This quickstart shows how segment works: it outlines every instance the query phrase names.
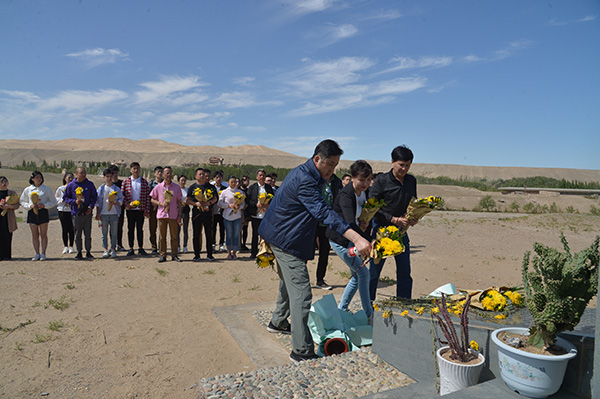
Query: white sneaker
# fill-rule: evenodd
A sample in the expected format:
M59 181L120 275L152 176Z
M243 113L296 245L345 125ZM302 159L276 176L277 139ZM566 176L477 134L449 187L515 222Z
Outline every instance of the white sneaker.
M36 254L32 259L34 261L40 260L40 254Z
M103 254L102 258L108 258L110 254L108 249L106 249Z
M226 250L224 245L222 245L219 247L219 251L221 252L225 252Z
M68 247L64 247L63 252L62 250L62 254L67 254L69 252L69 248Z
M46 256L45 254L41 254L39 259L40 261L44 261L46 260Z
M116 250L113 249L111 252L111 258L115 258L117 257L117 253Z
M68 253L70 254L75 252L74 248L72 247L68 247Z
M187 247L184 246L182 252L183 253L188 253L189 252L187 248Z

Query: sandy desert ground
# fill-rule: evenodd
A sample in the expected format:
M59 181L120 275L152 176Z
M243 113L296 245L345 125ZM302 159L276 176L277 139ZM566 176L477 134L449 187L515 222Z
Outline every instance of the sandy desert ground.
M29 227L21 222L13 240L13 260L0 262L0 357L0 396L7 398L39 397L44 392L59 398L117 397L122 398L194 398L197 391L191 387L205 377L254 369L255 365L211 312L212 308L275 301L278 277L271 269L258 269L251 260L227 261L222 253L217 255L217 262L191 262L192 254L182 254L183 263L170 262L159 264L154 257L134 258L101 259L100 230L93 227L93 261L75 261L72 255L61 255L60 223L52 220L49 229L49 261L34 263ZM503 206L514 201L556 205L562 210L572 205L580 214L568 213L528 215L512 213L483 213L452 211L435 211L410 230L415 296L425 295L449 281L461 288L486 288L493 285L517 285L520 281L522 256L536 241L559 247L559 233L563 231L575 251L589 246L600 231L600 217L589 214L590 205L600 207L599 200L573 196L501 194L493 193L497 203ZM421 185L419 195L441 195L452 209L472 209L485 193L457 187ZM333 293L340 296L347 281L347 267L332 253L326 279L334 288ZM22 190L29 173L2 169L0 174L9 175L11 189ZM59 186L59 175L46 174L46 184L53 188ZM382 275L395 278L393 263L388 261ZM392 295L396 287L382 284L379 293ZM311 278L315 276L316 262L308 262ZM315 300L326 292L314 289Z

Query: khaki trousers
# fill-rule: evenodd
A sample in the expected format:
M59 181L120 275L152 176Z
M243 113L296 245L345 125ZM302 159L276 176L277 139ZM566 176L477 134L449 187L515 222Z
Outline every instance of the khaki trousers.
M161 256L167 256L167 228L169 229L171 248L171 252L172 256L178 256L178 224L176 219L158 219L159 241L159 252Z

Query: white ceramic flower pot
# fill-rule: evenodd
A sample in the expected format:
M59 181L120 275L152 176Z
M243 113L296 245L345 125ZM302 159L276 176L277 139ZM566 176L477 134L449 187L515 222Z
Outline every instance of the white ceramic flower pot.
M495 330L492 334L492 340L498 347L498 360L502 378L509 388L525 396L536 398L544 398L557 392L562 384L568 361L577 356L577 350L571 343L561 338L557 338L556 344L567 351L565 355L554 356L534 354L517 349L507 345L498 338L498 334L504 331L519 334L528 334L528 329L512 327Z
M443 358L441 354L450 347L445 346L438 349L436 353L440 377L440 395L445 395L456 391L461 390L478 383L479 377L484 365L485 358L480 352L478 355L480 363L472 365L452 362Z

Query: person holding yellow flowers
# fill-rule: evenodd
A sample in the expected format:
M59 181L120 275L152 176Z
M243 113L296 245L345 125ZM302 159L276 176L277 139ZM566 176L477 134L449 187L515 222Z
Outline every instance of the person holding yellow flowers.
M365 160L358 160L350 166L351 181L339 192L334 201L333 210L341 216L350 226L354 231L367 240L370 240L370 222L361 222L359 219L367 199L367 191L370 185L372 176L372 167ZM350 269L352 277L346 286L338 307L346 312L357 290L359 291L362 308L371 323L373 311L370 299L369 286L369 271L367 267L362 265L363 258L349 253L349 249L355 246L353 242L347 239L329 227L325 234L335 252Z
M96 220L101 221L102 243L104 249L103 258L111 257L116 259L117 238L119 218L121 211L121 206L123 202L123 195L121 191L113 181L113 171L109 168L103 171L103 174L105 183L100 186L97 191L98 197L96 205ZM110 251L108 244L108 236L110 230Z
M70 206L74 223L75 235L75 241L77 252L76 259L83 259L82 251L83 247L82 242L82 236L85 234L86 259L95 259L91 252L92 240L91 234L92 216L92 211L97 202L97 191L95 186L87 177L86 169L83 167L77 167L75 174L76 179L67 185L63 198L66 203Z
M15 213L14 211L20 207L19 197L15 191L8 189L8 179L4 176L0 176L0 260L10 260L12 257L12 233L18 228Z
M409 203L413 197L417 198L417 183L416 178L408 173L412 164L414 155L408 147L403 145L394 148L391 154L392 162L392 168L388 173L380 174L373 183L369 192L369 198L375 198L379 201L383 200L384 204L375 215L373 221L373 239L381 226L397 226L400 230L416 224L419 220L405 217ZM396 296L400 298L412 298L412 282L410 260L410 248L408 235L404 234L401 239L405 249L402 253L395 256L397 285L396 290ZM375 300L379 277L386 260L385 258L378 261L372 260L369 267L370 277L370 299Z
M30 186L26 187L22 193L20 198L20 202L24 209L28 209L27 218L27 223L29 224L32 235L33 246L36 253L32 260L46 260L46 251L48 243L48 239L47 235L49 219L48 209L56 204L54 194L50 188L44 185L44 178L42 173L38 171L33 171L29 180Z
M213 218L212 206L219 200L218 192L215 186L210 183L211 171L203 168L197 168L195 172L196 183L192 184L188 189L187 204L192 206L192 228L193 232L192 239L194 251L194 261L200 261L200 255L202 244L202 229L205 230L207 261L214 261L212 244L213 244L212 232Z
M150 194L152 204L157 207L157 216L159 235L159 252L160 256L158 262L165 262L167 254L167 228L169 229L172 261L181 262L178 256L178 228L181 220L182 194L181 187L172 180L173 176L173 172L171 166L165 166L162 175L163 178L162 182L155 186L152 190Z

